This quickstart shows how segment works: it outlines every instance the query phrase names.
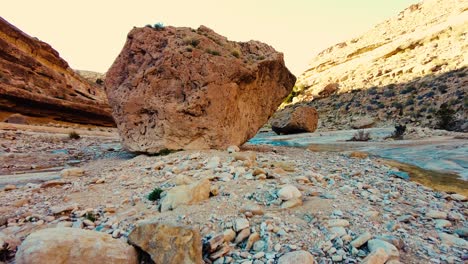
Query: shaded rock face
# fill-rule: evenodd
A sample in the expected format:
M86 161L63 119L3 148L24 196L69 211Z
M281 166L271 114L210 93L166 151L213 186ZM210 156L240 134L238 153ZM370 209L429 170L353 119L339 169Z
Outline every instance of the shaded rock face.
M88 123L100 125L113 126L113 121L107 101L104 90L96 85L91 84L72 70L69 66L50 45L29 36L0 17L0 110L4 109L11 112L16 112L28 115L54 118L59 120L80 123Z
M298 133L313 132L317 129L318 121L318 115L316 109L312 107L304 106L297 107L289 107L278 112L272 120L270 121L273 131L278 134L291 134Z
M20 114L13 114L4 120L3 121L3 122L15 124L28 124L28 122L27 117Z
M111 235L99 232L64 227L62 228L48 228L35 232L28 236L18 249L15 260L17 264L68 263L82 264L89 263L113 263L117 264L138 263L137 252L133 247L122 241L112 238Z
M127 41L122 51L106 75L105 86L115 119L125 146L132 151L153 153L165 149L194 149L225 148L231 145L241 145L256 134L292 89L296 79L285 67L282 54L275 51L271 46L255 41L240 43L230 41L202 25L199 29L167 27L159 30L148 27L133 29L128 35Z
M204 263L202 260L202 241L200 233L196 230L181 226L177 226L158 222L159 221L148 221L139 223L128 237L129 243L136 246L150 255L155 264L199 264Z

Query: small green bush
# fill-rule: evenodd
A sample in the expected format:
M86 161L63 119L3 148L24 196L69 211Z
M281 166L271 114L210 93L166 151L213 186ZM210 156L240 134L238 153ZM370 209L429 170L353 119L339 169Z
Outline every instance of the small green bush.
M75 131L71 131L68 135L70 139L75 139L73 140L80 139L80 135Z
M404 125L397 124L395 127L395 131L389 136L385 138L392 138L398 140L402 140L403 138L403 136L406 130L406 126Z
M414 104L414 99L412 98L408 98L405 103L406 106L409 106Z
M383 96L388 97L386 98L391 97L395 96L395 92L392 90L385 90L383 94Z
M405 87L402 91L401 89L400 94L407 94L412 92L416 90L417 89L413 86L409 86Z
M86 213L84 217L89 220L93 222L95 222L97 220L97 216L93 213L91 212L87 212L89 213Z
M220 56L220 52L215 50L207 49L206 52L212 55L216 56Z
M163 191L162 189L157 187L158 188L153 189L148 196L148 200L152 201L156 201L160 199L161 199L161 195Z
M391 106L399 109L403 108L403 105L399 102L392 102Z
M378 87L372 87L367 90L367 91L369 95L374 95L378 93L377 88Z
M440 85L437 87L437 88L440 93L443 94L447 93L448 86L444 84Z
M240 52L237 50L232 50L231 53L231 55L237 58L241 57L240 56Z
M453 130L453 125L455 121L455 110L452 109L445 103L441 105L439 109L435 114L437 118L437 128L448 130Z

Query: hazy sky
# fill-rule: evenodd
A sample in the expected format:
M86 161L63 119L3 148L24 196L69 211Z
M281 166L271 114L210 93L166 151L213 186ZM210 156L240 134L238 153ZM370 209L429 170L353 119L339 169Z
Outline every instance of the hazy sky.
M198 27L201 23L232 40L240 41L257 40L267 43L285 54L286 64L293 73L297 75L307 68L308 63L316 53L336 43L355 37L371 28L375 24L395 15L409 5L419 1L413 0L238 0L234 1L212 0L168 0L164 1L136 0L129 1L115 0L81 0L77 1L57 0L7 0L1 4L0 15L23 31L52 45L73 68L102 72L106 72L122 48L127 34L132 27L161 22L166 25Z

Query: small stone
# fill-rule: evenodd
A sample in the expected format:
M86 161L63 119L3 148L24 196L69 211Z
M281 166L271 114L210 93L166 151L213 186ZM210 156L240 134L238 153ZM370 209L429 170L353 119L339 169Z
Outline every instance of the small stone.
M336 226L346 227L350 225L349 221L348 221L344 219L331 219L333 220L328 220L327 225L330 227L338 227Z
M451 194L450 197L452 200L459 201L467 201L467 197L463 195L459 194Z
M467 238L468 236L468 227L460 227L462 228L457 228L459 229L454 230L454 233L463 238Z
M394 245L382 240L378 239L372 239L367 242L368 243L368 247L371 252L375 251L380 248L382 249L388 254L389 258L393 258L394 257L399 258L399 252L397 248Z
M424 215L428 218L437 219L446 219L447 217L447 213L439 211L434 210L430 210Z
M315 263L314 258L309 252L302 250L298 251L296 251L290 252L285 254L279 258L277 263L280 264L313 264Z
M274 246L274 250L275 252L279 252L281 249L281 244L277 243L279 244L275 244Z
M233 153L241 151L239 150L241 149L237 146L233 145L231 147L230 145L227 149L228 153Z
M332 257L332 261L336 262L340 262L344 259L343 258L341 255L333 255Z
M265 250L266 245L265 241L261 240L260 240L256 242L255 242L253 246L253 250L256 252L257 252Z
M250 251L250 250L255 242L259 241L260 240L260 236L259 233L255 232L256 233L252 233L249 237L246 244L245 249L246 251Z
M4 191L8 191L15 190L17 188L16 185L8 184L10 185L5 185L4 190Z
M452 226L452 223L450 221L443 219L436 219L434 220L435 226L437 229L441 229Z
M237 233L238 232L249 227L250 225L248 220L244 218L236 218L234 222L234 229Z
M61 177L65 178L70 177L79 177L84 175L85 173L84 169L80 168L67 168L69 169L64 169L60 172L61 176Z
M225 229L223 233L224 237L224 241L226 242L230 242L233 241L236 236L235 230L234 232L232 229L226 229L226 231Z
M237 236L235 240L235 244L241 243L243 241L249 237L250 233L250 232L249 228L246 228L242 230L237 234Z
M86 226L95 226L95 225L91 220L87 219L85 219L84 221L83 219L83 224Z
M384 249L380 248L377 249L369 254L361 263L364 264L382 264L386 263L389 258L389 256Z
M359 236L350 243L353 247L358 248L359 248L363 245L369 240L373 237L372 236L369 232L365 232Z
M345 236L347 233L347 232L345 228L340 226L336 226L331 228L330 229L330 233L333 234L334 234L339 237Z
M240 209L240 211L241 213L250 212L254 215L262 215L264 214L264 210L263 210L262 206L261 206L257 204L252 204L253 203L245 205Z
M215 156L217 157L212 157L206 164L206 168L210 169L214 169L219 167L220 163L220 157L219 157Z
M255 259L260 259L264 257L265 256L265 252L259 252L253 255L254 260Z
M231 251L231 247L228 245L222 245L221 248L212 254L211 254L209 258L212 260L215 260L220 258L226 255ZM174 264L176 264L175 262Z
M287 209L292 208L303 205L302 198L294 198L283 202L281 205L281 209Z
M456 236L441 232L438 233L439 237L443 243L449 246L456 246L461 247L463 248L468 247L468 242L465 240Z
M295 186L291 185L287 185L283 187L277 193L279 198L284 201L290 200L294 198L299 198L303 195L301 193Z
M117 229L112 232L112 236L113 238L117 238L120 237L120 231L121 230Z

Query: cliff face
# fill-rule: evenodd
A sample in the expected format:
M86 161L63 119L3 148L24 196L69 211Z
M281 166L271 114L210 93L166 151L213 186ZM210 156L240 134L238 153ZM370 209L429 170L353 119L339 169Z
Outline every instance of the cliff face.
M458 69L468 64L467 50L468 44L466 33L468 29L468 5L467 1L451 0L431 0L410 6L397 16L387 20L361 36L335 45L321 52L310 64L310 68L298 78L297 86L306 90L298 99L302 101L311 99L319 94L328 85L337 83L338 93L359 89L363 89L407 82L419 77L427 75L440 74Z
M46 117L63 121L111 126L114 124L103 88L88 82L72 70L68 65L51 46L26 34L0 17L0 110L11 112L17 112L28 115Z
M468 63L468 2L455 0L429 0L410 6L396 16L383 22L361 36L335 45L325 50L312 60L309 69L299 76L294 91L294 98L288 98L291 103L305 103L316 107L322 120L322 127L331 128L348 128L347 124L359 115L373 116L377 121L386 122L402 121L426 126L435 126L436 121L434 115L442 104L447 104L456 111L457 118L463 122L467 116L465 95L467 83L466 70Z

